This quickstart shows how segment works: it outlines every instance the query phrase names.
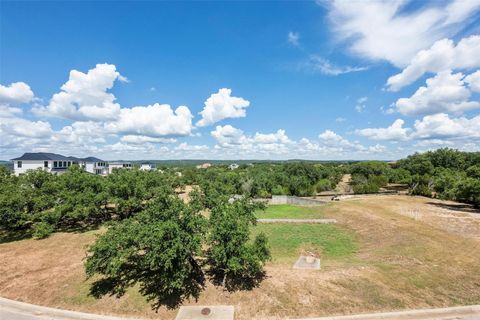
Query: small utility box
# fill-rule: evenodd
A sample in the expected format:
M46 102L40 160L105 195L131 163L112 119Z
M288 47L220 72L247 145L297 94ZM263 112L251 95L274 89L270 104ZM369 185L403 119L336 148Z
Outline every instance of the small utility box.
M179 310L175 319L176 320L202 320L206 319L211 320L234 320L234 306L182 306Z
M310 256L300 256L300 257L296 262L293 267L295 269L302 269L319 270L320 268L320 260L321 259Z

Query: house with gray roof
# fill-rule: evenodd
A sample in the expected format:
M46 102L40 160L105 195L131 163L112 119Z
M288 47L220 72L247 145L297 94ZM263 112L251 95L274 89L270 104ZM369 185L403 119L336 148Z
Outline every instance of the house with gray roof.
M102 175L108 174L108 162L95 157L91 157L81 158L69 156L69 157L54 153L38 152L36 153L25 153L20 157L12 159L14 166L14 171L15 175L20 175L25 173L29 170L42 169L48 172L60 174L64 172L72 165L78 165L86 171L93 174Z
M126 161L115 161L113 162L109 162L109 164L108 173L112 173L114 170L119 169L133 169L133 165L132 162Z

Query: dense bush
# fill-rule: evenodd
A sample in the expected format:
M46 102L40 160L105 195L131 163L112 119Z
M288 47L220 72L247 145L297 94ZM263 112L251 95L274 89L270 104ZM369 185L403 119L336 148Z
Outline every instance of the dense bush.
M52 233L54 232L54 228L52 224L45 222L38 222L33 224L32 230L32 234L35 239L42 239L47 237Z
M390 173L392 170L385 162L375 161L368 161L366 162L361 162L355 163L350 166L350 172L352 175L352 179L351 184L354 192L362 194L369 193L378 193L380 189L388 185Z

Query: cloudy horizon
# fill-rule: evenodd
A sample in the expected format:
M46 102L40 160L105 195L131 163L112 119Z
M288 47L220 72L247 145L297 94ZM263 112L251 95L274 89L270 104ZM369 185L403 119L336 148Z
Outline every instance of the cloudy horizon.
M78 156L95 156L108 160L174 159L263 160L303 159L310 160L396 160L413 153L444 147L470 151L480 151L480 0L442 2L390 1L348 2L339 0L330 2L234 3L181 3L141 2L130 5L144 15L124 17L130 8L124 3L2 2L0 40L0 159L7 160L28 152L50 152ZM90 12L89 26L80 22ZM262 14L266 9L272 14L267 18ZM190 19L189 27L182 23L183 19Z

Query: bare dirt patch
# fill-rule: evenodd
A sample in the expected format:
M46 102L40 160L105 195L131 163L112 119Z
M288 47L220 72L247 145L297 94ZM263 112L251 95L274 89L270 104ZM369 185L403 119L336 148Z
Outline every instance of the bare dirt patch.
M343 194L347 194L352 192L352 188L350 184L351 180L351 174L344 174L341 179L337 185L335 189L335 191Z
M337 202L325 208L321 216L337 219L337 226L354 233L357 243L356 253L345 257L321 257L322 269L317 271L293 270L290 261L275 260L267 266L267 278L260 286L251 291L228 293L209 284L197 303L188 301L185 305L235 305L235 319L275 319L287 317L301 317L433 307L480 304L480 227L476 212L463 205L418 197L398 196L379 196L368 198ZM0 244L0 295L9 298L49 306L96 313L126 315L162 319L173 319L177 311L161 309L156 314L134 288L127 295L120 299L108 297L97 300L88 295L89 283L85 281L82 259L85 255L85 246L93 242L98 231L90 231L85 233L57 233L44 240L21 240Z

